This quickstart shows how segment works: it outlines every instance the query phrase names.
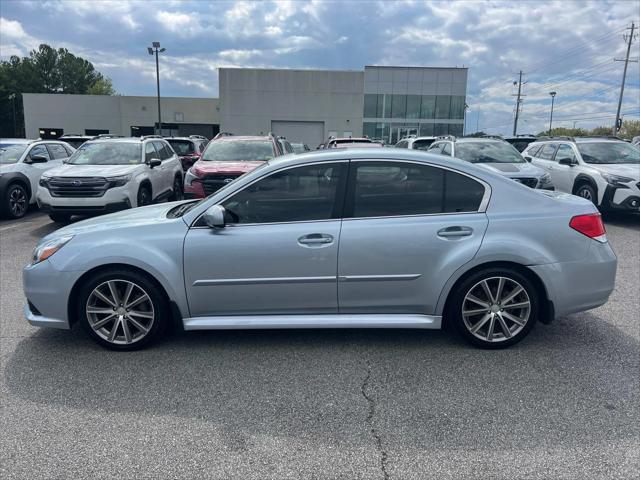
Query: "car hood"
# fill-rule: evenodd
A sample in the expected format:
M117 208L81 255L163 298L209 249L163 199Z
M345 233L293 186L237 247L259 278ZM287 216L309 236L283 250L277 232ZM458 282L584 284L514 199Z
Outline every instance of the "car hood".
M599 171L606 173L628 177L630 177L637 181L640 180L640 164L610 164L600 165L590 164L588 165L595 168Z
M528 163L476 163L475 165L484 169L502 174L508 177L521 177L526 176L539 177L545 173L541 168L526 162Z
M130 165L76 165L66 164L59 167L54 168L46 171L48 176L65 177L109 177L126 175L134 171L140 164Z
M103 231L112 231L116 229L135 226L140 227L145 225L176 221L176 219L166 217L169 210L182 203L187 203L191 200L187 200L135 208L115 213L100 216L77 222L59 229L45 237L45 239L56 238L65 235L77 235L88 232L93 233Z
M200 160L195 163L192 168L195 174L198 176L215 173L230 174L242 174L253 170L266 162L262 161L204 161Z

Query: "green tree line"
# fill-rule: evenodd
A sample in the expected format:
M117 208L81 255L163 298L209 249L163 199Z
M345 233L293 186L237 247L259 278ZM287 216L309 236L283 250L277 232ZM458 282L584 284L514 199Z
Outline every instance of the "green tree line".
M612 135L612 126L600 126L592 129L572 128L559 127L553 128L551 132L552 136L607 136ZM617 136L631 141L635 136L640 136L640 120L624 120ZM545 130L537 134L537 136L544 136L548 135L549 131Z
M96 70L91 62L73 54L64 48L55 49L43 43L37 50L32 50L27 57L10 56L9 60L0 62L0 137L19 137L24 136L24 121L22 97L21 93L49 93L111 95L115 95L111 80Z

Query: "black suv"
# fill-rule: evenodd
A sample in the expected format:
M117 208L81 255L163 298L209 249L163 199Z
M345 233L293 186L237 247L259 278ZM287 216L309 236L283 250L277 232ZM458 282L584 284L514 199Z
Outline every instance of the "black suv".
M191 135L187 137L165 137L165 140L169 143L176 153L181 161L182 167L185 172L199 159L209 140L206 137L197 135Z

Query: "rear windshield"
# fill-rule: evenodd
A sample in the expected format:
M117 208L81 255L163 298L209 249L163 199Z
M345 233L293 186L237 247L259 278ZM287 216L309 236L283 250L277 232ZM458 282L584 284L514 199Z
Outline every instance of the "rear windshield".
M141 143L109 142L100 142L98 143L85 143L68 159L67 163L77 165L129 165L141 163Z
M262 141L258 140L254 141L249 140L245 141L223 141L211 141L202 155L201 160L208 161L267 161L271 159L275 156L273 145L271 141Z
M640 150L639 148L625 142L603 142L601 143L595 142L593 143L576 143L577 147L580 152L583 159L586 163L597 164L640 164Z
M415 140L413 143L413 149L422 150L428 150L428 149L434 141L436 139L423 139L421 140Z
M12 164L18 161L28 145L26 144L0 144L0 164Z
M186 140L178 140L166 139L173 148L177 155L182 156L191 154L195 153L194 145L193 142Z
M465 142L456 144L455 156L460 159L473 163L524 163L525 161L518 151L511 145L505 142L498 141L496 142Z
M302 153L306 151L304 144L296 143L292 143L291 145L293 149L294 153Z

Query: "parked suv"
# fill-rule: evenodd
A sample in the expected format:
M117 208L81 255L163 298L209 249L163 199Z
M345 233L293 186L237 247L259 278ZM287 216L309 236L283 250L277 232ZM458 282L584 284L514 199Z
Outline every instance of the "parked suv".
M474 137L457 138L452 136L442 136L429 147L428 153L436 153L458 158L475 164L482 168L501 174L526 186L539 189L554 190L550 175L540 168L528 163L514 147L500 138Z
M522 154L533 164L543 168L549 173L554 184L558 190L580 196L589 200L602 209L613 209L633 211L640 211L640 149L624 141L605 137L558 137L532 143Z
M166 137L165 139L171 146L178 156L182 165L183 171L187 171L200 157L208 142L207 138L199 135L192 135L188 137Z
M275 157L288 153L283 145L286 140L270 135L264 136L245 136L227 135L217 137L210 141L199 159L187 172L185 178L184 191L186 198L203 198L213 193L238 177L254 169Z
M521 134L523 135L518 135L510 137L505 137L504 140L514 146L519 152L523 152L529 144L534 142L538 140L538 137L528 134Z
M395 146L397 148L404 148L420 150L428 150L432 143L439 137L431 136L409 136L411 137L406 137L397 142Z
M52 220L61 222L68 221L71 215L100 214L149 204L162 199L178 200L182 198L183 172L177 156L166 141L157 136L131 138L104 138L86 142L62 166L46 172L40 179L37 195L37 201L41 209L48 211Z
M35 203L39 180L43 172L58 166L74 152L74 148L61 141L17 139L0 139L0 215L12 218L20 218L26 214L29 205Z
M75 149L79 148L83 144L87 141L93 139L94 137L86 135L72 134L66 134L59 137L59 140L63 141L70 145Z

